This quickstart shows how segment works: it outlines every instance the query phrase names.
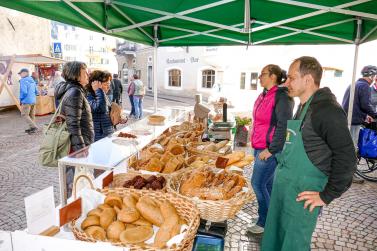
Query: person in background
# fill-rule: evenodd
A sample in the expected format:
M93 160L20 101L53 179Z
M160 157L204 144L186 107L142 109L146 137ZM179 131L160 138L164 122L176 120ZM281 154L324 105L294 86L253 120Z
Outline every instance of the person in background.
M374 83L371 86L371 103L375 110L377 111L377 74L374 79Z
M110 81L109 89L107 93L106 94L108 98L108 99L111 103L113 101L114 85L112 81ZM111 78L111 75L110 76Z
M373 82L377 74L377 67L369 65L364 67L361 72L362 78L358 79L355 85L355 92L353 106L352 121L350 130L352 138L356 151L358 147L358 142L359 134L361 126L366 120L368 115L374 119L377 117L376 107L373 107L371 100L371 90L370 86ZM343 98L342 106L345 112L348 114L349 103L350 97L350 85L346 91ZM360 178L355 175L353 179L353 183L363 183L364 179Z
M37 85L39 85L39 77L37 72L32 72L32 75L31 76Z
M62 73L59 71L55 71L55 73L53 79L51 83L51 88L54 88L54 90L56 86L60 83L65 81L63 77L62 78Z
M283 251L303 251L310 250L311 241L318 217L323 206L327 205L340 196L351 186L353 173L355 172L357 159L351 136L347 126L347 118L341 106L337 103L335 95L331 93L329 88L319 88L323 72L322 67L316 58L304 56L294 60L289 69L286 85L290 96L299 98L300 104L293 120L289 120L287 126L287 134L283 151L279 156L275 176L267 219L261 247L262 251L278 250Z
M63 68L62 76L65 80L64 82L60 82L55 88L55 97L59 106L61 103L61 114L65 116L68 131L70 135L71 148L70 153L78 151L88 146L93 143L94 139L93 120L89 103L86 97L87 93L85 87L89 81L86 63L76 61L66 62ZM74 167L69 166L66 168L67 186L67 194L68 198L71 196L73 184L75 169ZM80 156L85 157L88 153L87 151L83 151L76 155L78 157Z
M89 85L87 85L88 94L87 97L91 108L93 119L95 136L93 141L97 141L113 133L114 131L110 115L111 103L106 94L110 89L110 84L112 78L110 72L97 70L91 73L89 79Z
M282 151L286 135L287 125L287 121L292 118L293 108L294 103L292 98L288 97L288 91L286 87L277 87L286 81L286 73L277 65L270 64L264 67L259 77L261 85L264 89L257 99L254 105L253 118L253 126L251 136L251 142L254 150L255 162L251 182L258 201L258 220L254 226L248 228L248 232L255 234L259 234L263 233L268 211L273 182L274 175L277 164L276 154L278 154Z
M135 91L135 87L134 80L132 77L131 80L129 84L127 92L128 94L131 106L131 111L129 116L131 119L133 115L134 116L136 117L135 110L134 102L133 100L133 96Z
M20 102L22 110L21 114L28 124L29 128L25 130L26 133L31 134L35 133L38 129L38 128L35 122L35 111L36 97L38 94L37 87L37 83L33 79L33 78L29 76L29 70L23 67L18 74L21 76L20 83Z
M121 82L118 78L118 74L113 74L113 80L112 80L114 88L113 93L113 98L112 102L114 102L118 104L119 106L121 98L122 97L123 89Z
M145 93L145 87L142 81L140 80L138 75L134 74L133 76L135 89L133 96L133 100L135 109L135 118L137 119L141 119L143 115L143 108L142 106L143 100Z

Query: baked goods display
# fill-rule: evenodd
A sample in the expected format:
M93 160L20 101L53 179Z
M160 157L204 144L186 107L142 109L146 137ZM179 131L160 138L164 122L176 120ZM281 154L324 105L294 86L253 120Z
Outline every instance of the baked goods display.
M195 170L183 178L179 188L179 192L183 195L190 197L197 197L204 200L227 200L233 197L245 187L247 187L247 183L244 177L241 175L223 170L217 173L209 168L204 168Z
M225 168L231 166L235 166L241 168L251 164L254 159L255 158L251 155L246 155L244 151L235 151L235 152L228 154L224 156L219 156L216 161L216 164L215 164L217 168Z
M123 185L124 188L130 188L141 189L146 188L144 189L160 190L165 187L166 183L166 179L162 176L158 176L152 175L147 178L142 177L141 175L138 175L133 178L125 181Z
M219 156L224 155L232 151L231 142L227 140L224 140L217 143L213 142L190 142L186 147L189 154L194 155L207 155L215 158Z
M178 213L174 205L169 201L165 199L157 200L148 195L128 194L122 197L115 193L110 193L105 197L105 202L94 209L88 212L87 217L82 221L81 226L82 231L88 236L96 240L105 241L109 241L115 243L120 243L124 245L132 244L143 245L147 245L158 248L164 248L169 240L176 235L180 234L182 225L187 225L187 223ZM153 226L159 227L153 240L150 240L155 233ZM149 244L146 244L147 240Z
M126 138L135 139L137 138L137 136L129 133L124 132L120 132L117 136L118 137Z

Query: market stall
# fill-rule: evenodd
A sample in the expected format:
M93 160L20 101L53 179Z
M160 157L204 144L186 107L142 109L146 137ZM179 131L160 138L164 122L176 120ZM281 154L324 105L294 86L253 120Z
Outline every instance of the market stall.
M20 110L18 97L19 95L19 77L16 73L22 68L28 68L34 75L38 84L39 97L37 97L36 110L36 115L43 115L55 112L55 103L53 95L53 91L50 90L55 71L60 70L65 61L60 59L50 57L39 54L31 54L27 55L0 56L0 73L6 81L0 87L0 107L17 105ZM5 88L6 92L2 92Z
M192 250L197 231L205 231L205 226L199 227L200 219L210 222L220 222L234 217L243 205L254 198L249 182L243 175L243 167L251 164L253 158L240 151L234 151L231 139L202 142L203 134L207 129L205 124L193 121L192 111L179 109L166 109L137 122L116 132L111 136L98 141L79 151L59 160L59 168L61 204L57 208L50 206L53 213L47 211L46 198L53 197L52 187L49 196L47 190L25 199L28 228L26 232L18 231L11 233L0 233L0 239L11 241L20 241L11 250L15 251L22 250L26 242L35 243L38 248L48 249L52 243L61 243L78 250L79 246L84 250L101 247L105 250L122 250L119 246L139 251L142 247L146 250ZM68 168L75 170L73 183L69 184L67 173ZM32 239L32 234L48 235L54 236L55 242L47 241L41 235ZM57 215L48 221L40 215ZM97 244L77 244L74 239ZM102 174L96 176L94 170L104 170ZM34 223L28 211L31 207L33 211ZM111 210L110 216L104 216L104 212ZM67 194L71 184L74 191ZM195 182L203 177L201 184ZM43 214L37 210L44 210Z

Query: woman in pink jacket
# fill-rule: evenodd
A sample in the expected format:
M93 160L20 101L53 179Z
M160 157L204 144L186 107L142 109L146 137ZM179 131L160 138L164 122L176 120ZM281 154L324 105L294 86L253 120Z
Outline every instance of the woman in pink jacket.
M259 218L255 225L250 227L248 231L255 234L263 233L269 205L275 169L277 165L276 155L282 150L285 141L287 125L287 120L292 119L293 105L293 100L288 95L287 88L282 86L286 79L286 73L279 66L270 64L264 67L259 77L260 83L264 89L255 102L253 112L253 126L251 136L251 141L254 152L255 160L252 178L252 185L258 201L258 210Z

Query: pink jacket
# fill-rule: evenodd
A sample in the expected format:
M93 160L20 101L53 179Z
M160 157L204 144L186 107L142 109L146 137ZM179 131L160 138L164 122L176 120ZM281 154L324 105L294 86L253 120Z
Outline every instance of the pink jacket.
M275 97L278 90L278 86L275 86L266 92L261 93L255 102L253 112L253 124L251 136L251 141L253 149L264 149L268 148L269 143L271 142L275 131L275 127L271 127L272 114L273 114L275 106Z

